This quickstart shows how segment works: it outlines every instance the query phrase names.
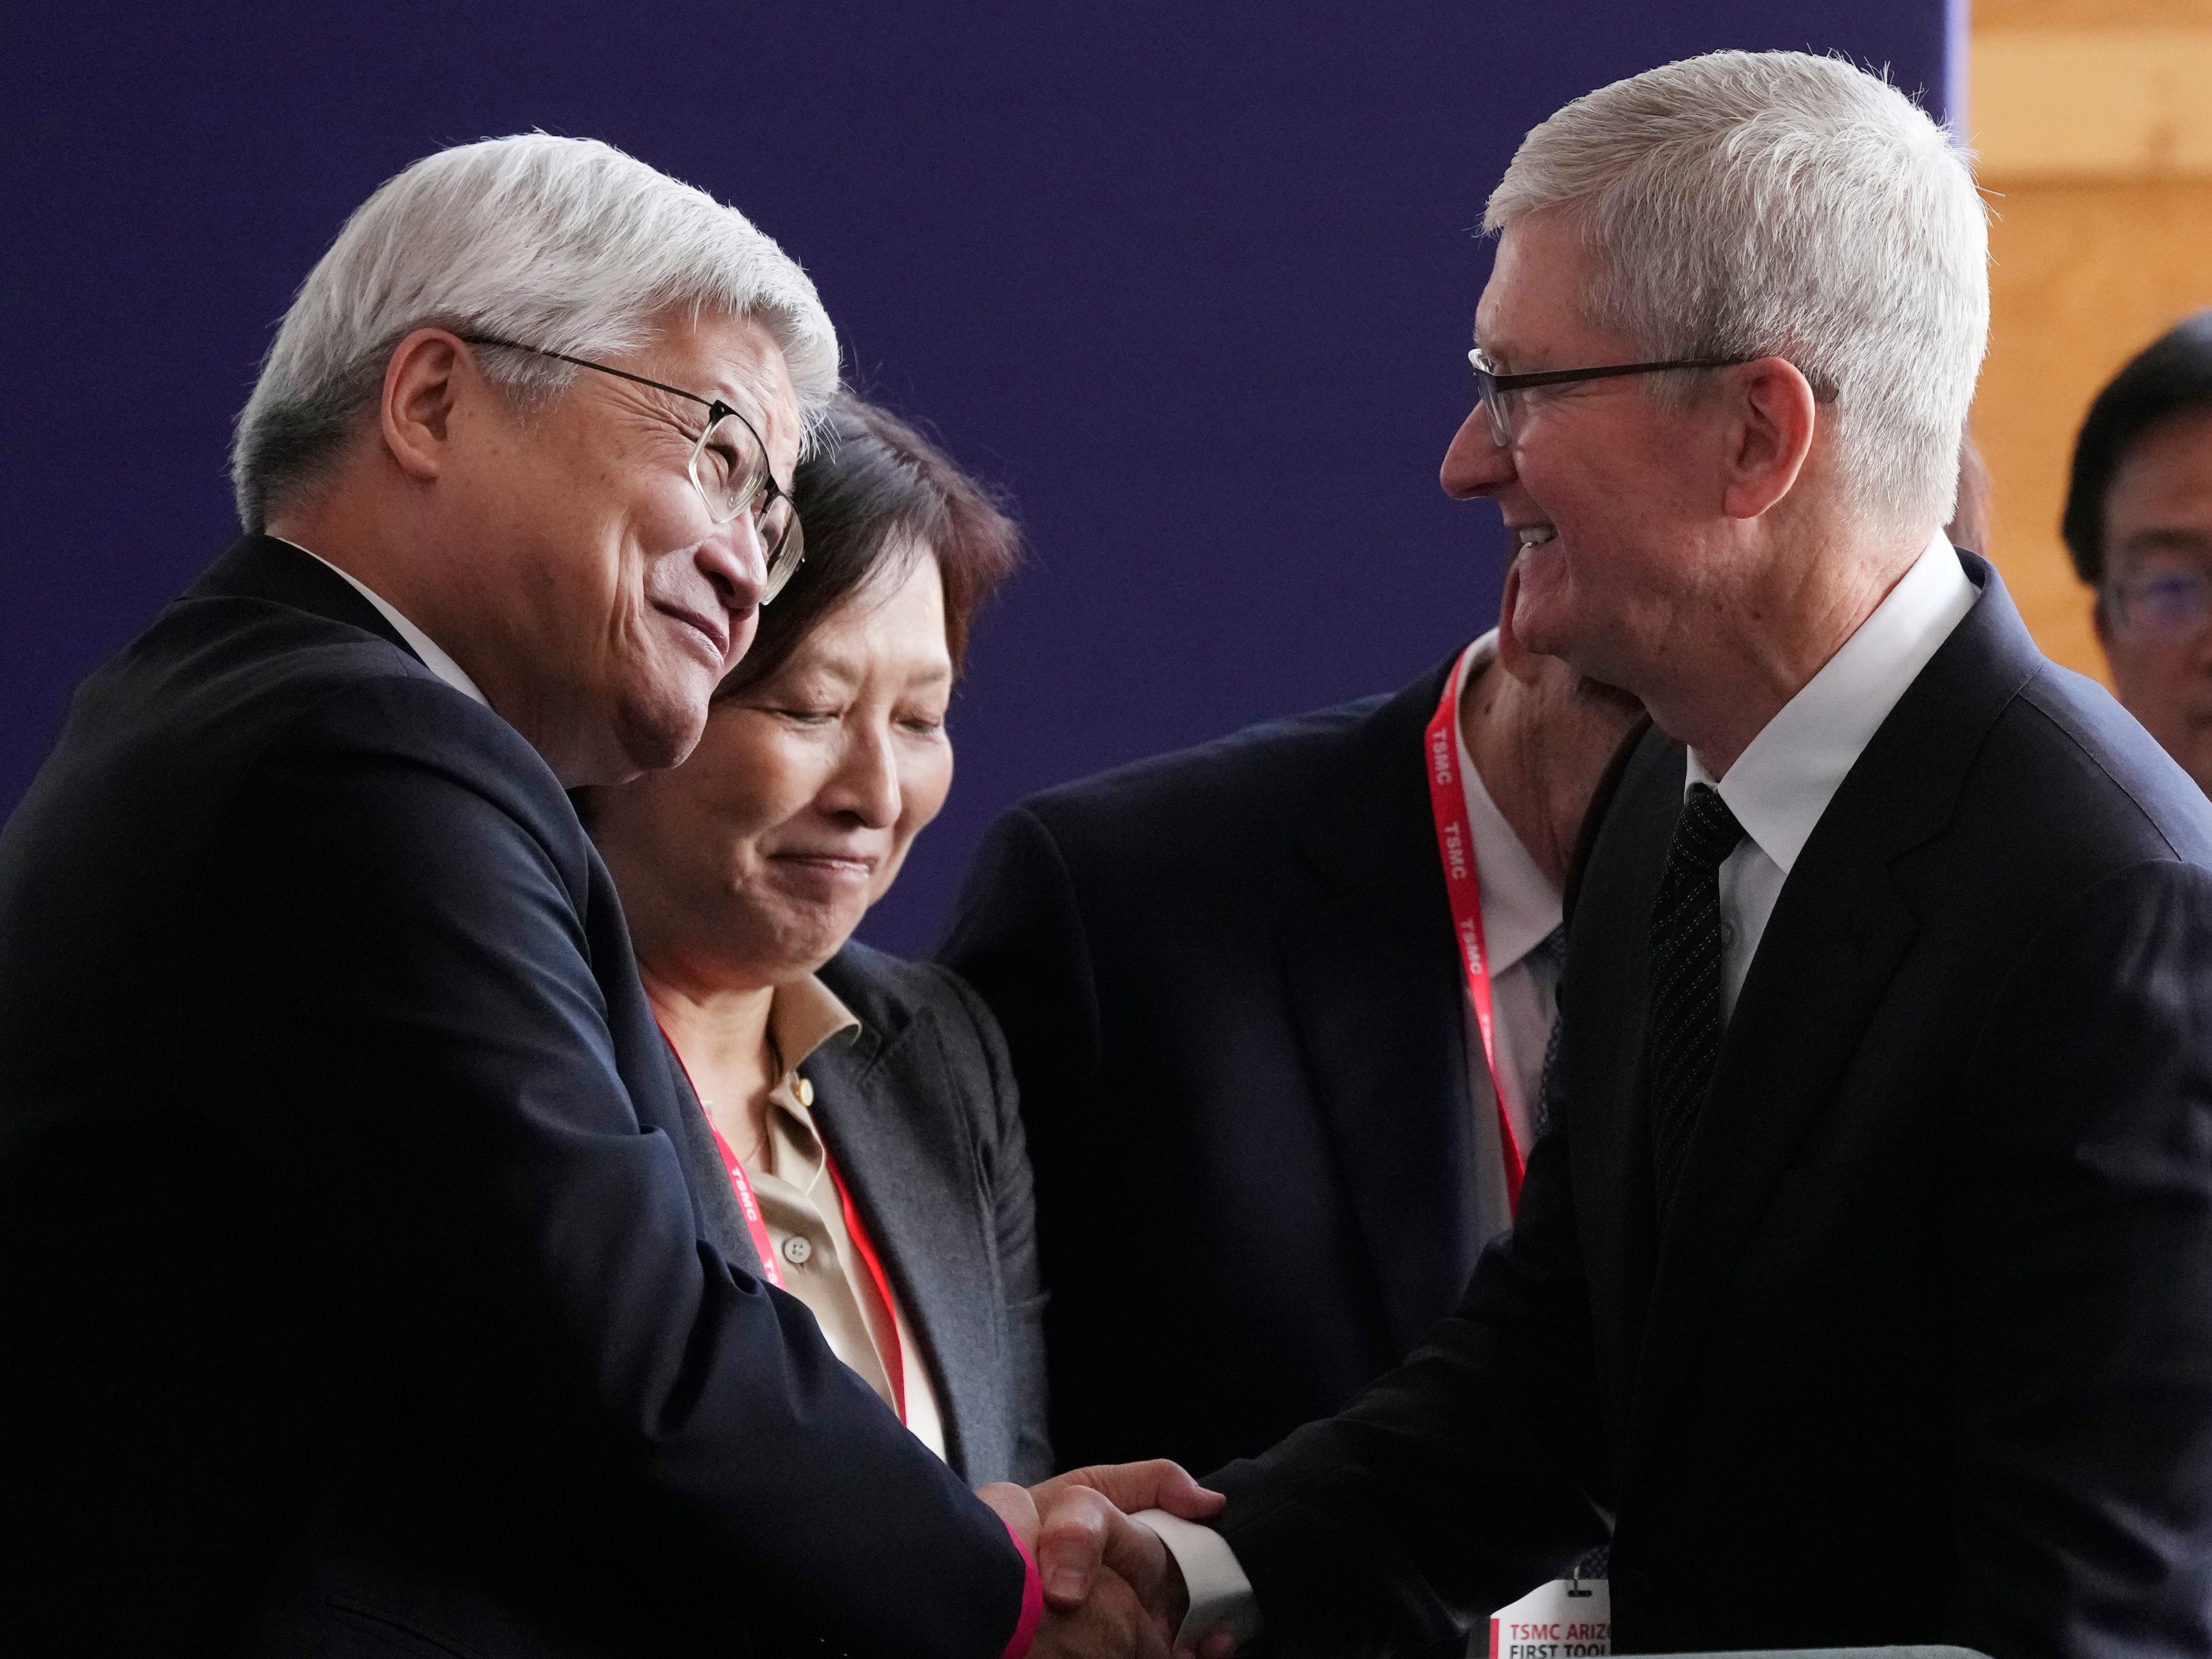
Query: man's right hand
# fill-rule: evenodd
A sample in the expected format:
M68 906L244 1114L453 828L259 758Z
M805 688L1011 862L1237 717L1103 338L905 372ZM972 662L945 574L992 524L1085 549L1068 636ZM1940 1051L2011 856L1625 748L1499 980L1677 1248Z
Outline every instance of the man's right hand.
M1170 1659L1176 1623L1164 1622L1159 1612L1126 1580L1109 1566L1094 1571L1085 1595L1071 1607L1049 1600L1028 1659Z
M1085 1607L1092 1595L1103 1591L1115 1607L1124 1592L1134 1597L1164 1648L1172 1644L1188 1607L1188 1591L1174 1559L1151 1528L1127 1520L1127 1513L1154 1508L1198 1522L1219 1513L1226 1498L1200 1486L1177 1463L1156 1459L1146 1462L1077 1468L1042 1484L1027 1493L1037 1517L1034 1544L1048 1609L1073 1610ZM1207 1638L1198 1659L1227 1659L1234 1645L1225 1638Z

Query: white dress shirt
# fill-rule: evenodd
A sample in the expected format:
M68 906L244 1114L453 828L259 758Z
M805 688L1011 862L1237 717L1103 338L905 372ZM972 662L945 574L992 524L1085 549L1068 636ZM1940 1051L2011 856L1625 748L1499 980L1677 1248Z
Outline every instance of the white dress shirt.
M1939 534L1856 631L1756 737L1717 783L1692 753L1684 784L1712 783L1747 833L1719 872L1723 927L1723 1010L1732 1010L1789 872L1850 770L1905 692L1972 607L1978 592L1945 538ZM1183 1571L1191 1606L1176 1644L1187 1647L1212 1630L1229 1629L1244 1644L1258 1635L1261 1623L1249 1578L1218 1533L1153 1510L1135 1517L1152 1524ZM1486 842L1474 799L1480 786L1462 746L1462 757L1475 832L1486 938L1501 963L1506 941L1522 938L1539 915L1492 920L1492 890L1510 890L1511 881L1493 882L1493 869L1510 866L1510 853ZM1507 1071L1508 1035L1502 1009L1497 1022L1501 1073ZM1505 1081L1531 1094L1516 1048L1514 1075ZM1468 648L1472 653L1495 646L1494 634ZM1549 914L1557 925L1559 899L1553 896ZM1508 830L1510 849L1528 858ZM1504 984L1493 969L1493 999ZM1485 793L1481 804L1504 825ZM1543 1042L1534 1048L1540 1068Z
M447 652L383 598L349 573L295 543L280 538L271 537L313 558L346 581L377 610L434 675L477 702L489 708L488 700L471 678Z
M1731 1016L1760 939L1794 864L1845 777L1904 693L1972 605L1978 592L1948 543L1939 532L1903 578L1820 671L1768 723L1717 782L1692 752L1684 785L1712 784L1746 831L1746 838L1719 869L1723 930L1724 1017Z

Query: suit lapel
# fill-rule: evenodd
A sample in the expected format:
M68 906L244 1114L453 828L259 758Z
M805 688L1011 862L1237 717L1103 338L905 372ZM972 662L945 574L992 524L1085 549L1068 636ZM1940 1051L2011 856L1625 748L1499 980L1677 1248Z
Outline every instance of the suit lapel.
M1320 877L1310 902L1291 911L1279 927L1279 955L1291 1003L1298 1018L1305 1059L1375 1273L1390 1335L1400 1350L1412 1346L1455 1300L1483 1238L1476 1237L1474 1148L1459 970L1425 781L1421 738L1451 664L1446 664L1367 717L1360 761L1347 770L1347 788L1316 815L1302 842Z
M907 1368L926 1364L956 1466L984 1428L1000 1397L989 1383L1001 1368L992 1255L986 1237L969 1133L960 1112L961 1085L951 1074L931 1011L917 1007L903 1022L885 1029L884 1000L874 999L863 1030L851 1042L833 1037L800 1068L815 1085L814 1119L866 1223L913 1332L929 1353L903 1356Z
M1669 1228L1661 1244L1637 1389L1632 1448L1648 1447L1711 1332L1711 1321L1775 1181L1836 1092L1914 940L1917 922L1891 872L1895 861L1943 831L1980 744L2001 710L2043 664L1993 571L1970 556L1965 562L1984 592L1884 722L1837 793L1786 880L1728 1030L1714 1085L1687 1151Z
M678 1055L666 1040L641 984L616 888L597 848L586 838L587 893L582 915L594 975L605 997L608 1027L620 1072L641 1127L666 1134L685 1173L698 1228L734 1269L758 1277L763 1271L757 1248L738 1205L709 1125Z
M1791 873L1767 927L1724 1041L1718 1071L1686 1152L1668 1228L1662 1239L1646 1317L1632 1445L1647 1448L1704 1343L1730 1275L1774 1184L1807 1131L1829 1103L1912 941L1916 924L1891 883L1880 848L1815 834ZM1649 1164L1649 1127L1637 1146Z
M1619 1434L1641 1350L1657 1247L1649 1115L1644 1093L1643 1034L1647 1018L1649 917L1682 795L1683 749L1657 732L1647 731L1635 746L1569 889L1568 953L1560 988L1561 1047L1553 1103L1554 1122L1566 1132L1601 1384L1611 1427Z

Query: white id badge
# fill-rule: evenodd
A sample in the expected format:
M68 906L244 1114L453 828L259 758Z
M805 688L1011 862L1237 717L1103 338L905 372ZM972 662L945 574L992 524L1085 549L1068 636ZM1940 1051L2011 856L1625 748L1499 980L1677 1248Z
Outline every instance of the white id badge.
M1609 1583L1601 1578L1570 1578L1549 1582L1492 1614L1489 1623L1489 1659L1604 1659L1612 1653Z

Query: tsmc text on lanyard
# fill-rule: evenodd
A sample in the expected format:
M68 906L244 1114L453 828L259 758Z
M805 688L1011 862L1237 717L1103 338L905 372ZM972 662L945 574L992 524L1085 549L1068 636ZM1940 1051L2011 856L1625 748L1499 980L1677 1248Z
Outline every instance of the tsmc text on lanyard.
M1425 736L1428 782L1440 857L1454 928L1492 1086L1509 1205L1516 1206L1523 1174L1523 1156L1508 1111L1497 1058L1491 973L1481 917L1480 884L1460 763L1456 716L1467 659L1465 654L1449 676Z

